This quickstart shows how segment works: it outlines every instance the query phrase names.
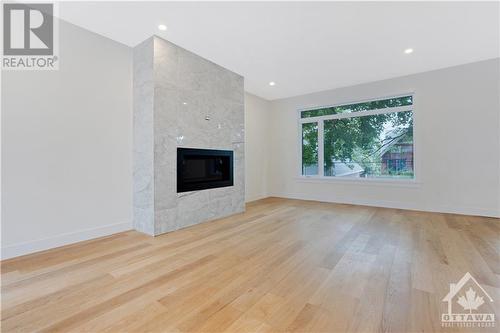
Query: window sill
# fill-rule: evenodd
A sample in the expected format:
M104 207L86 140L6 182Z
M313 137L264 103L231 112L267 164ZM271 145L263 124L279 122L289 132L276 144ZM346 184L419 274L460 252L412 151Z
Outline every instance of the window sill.
M298 182L313 183L330 183L346 185L378 186L400 187L413 188L417 188L423 184L414 179L373 179L367 178L363 179L347 178L343 178L312 176L299 176L295 178Z

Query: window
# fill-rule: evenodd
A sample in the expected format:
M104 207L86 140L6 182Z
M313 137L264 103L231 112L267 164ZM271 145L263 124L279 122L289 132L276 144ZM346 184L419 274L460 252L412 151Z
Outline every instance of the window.
M311 176L362 178L387 178L414 179L413 108L413 96L408 95L400 97L301 111L299 120L302 133L302 162L302 175Z

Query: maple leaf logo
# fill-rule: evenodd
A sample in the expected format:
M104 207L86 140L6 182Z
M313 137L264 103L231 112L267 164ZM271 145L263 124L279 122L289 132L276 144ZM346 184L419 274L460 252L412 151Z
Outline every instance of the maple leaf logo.
M460 296L457 302L460 305L465 309L463 310L469 310L469 314L473 310L477 310L479 306L481 306L484 302L483 297L477 296L476 297L476 292L470 288L466 291L465 296Z

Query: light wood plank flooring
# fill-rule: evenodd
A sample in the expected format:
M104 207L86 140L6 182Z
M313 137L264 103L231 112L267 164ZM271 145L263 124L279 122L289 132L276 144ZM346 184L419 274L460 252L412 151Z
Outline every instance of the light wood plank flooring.
M495 300L497 316L500 297L500 223L498 219L269 198L248 205L245 213L199 225L154 238L132 231L2 262L2 287L1 331L80 332L425 332L444 331L448 332L495 331L491 329L441 328L440 313L446 309L442 299L448 291L450 282L456 282L469 271Z

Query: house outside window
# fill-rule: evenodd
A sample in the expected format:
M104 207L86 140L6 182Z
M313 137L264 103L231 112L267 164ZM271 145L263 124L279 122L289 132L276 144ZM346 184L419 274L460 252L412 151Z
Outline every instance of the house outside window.
M301 175L306 176L333 178L410 179L414 179L415 171L414 164L414 98L412 94L395 97L341 105L304 110L299 112L299 120L301 135Z

